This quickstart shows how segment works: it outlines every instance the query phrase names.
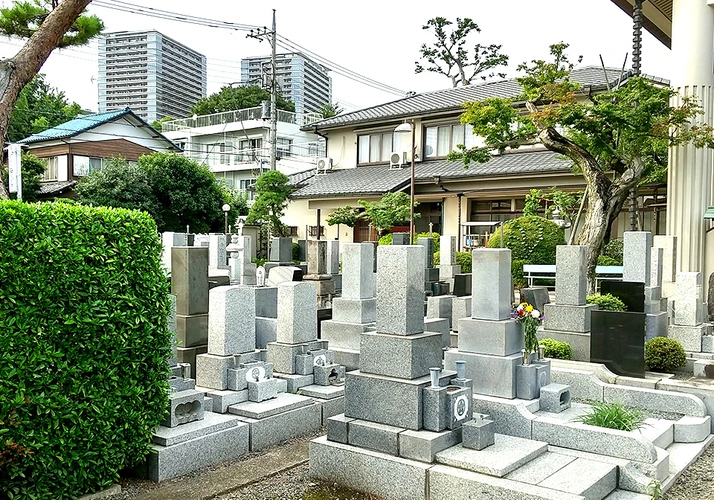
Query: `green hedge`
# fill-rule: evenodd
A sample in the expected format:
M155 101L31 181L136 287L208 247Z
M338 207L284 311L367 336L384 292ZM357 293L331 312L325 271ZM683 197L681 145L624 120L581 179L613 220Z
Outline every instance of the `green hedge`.
M622 300L610 294L601 295L597 294L587 295L586 302L589 304L597 304L601 310L610 311L623 312L628 309Z
M677 340L664 337L656 337L645 342L645 365L648 370L659 372L670 372L682 366L686 365L686 354L682 346Z
M62 203L27 204L4 200L0 204L0 441L0 498L66 499L101 489L118 480L118 471L143 459L150 449L152 430L162 421L168 405L168 359L171 353L171 335L167 327L169 284L161 269L160 254L161 247L153 220L146 213L121 209L94 208Z
M539 341L539 345L543 345L545 348L544 354L546 358L570 360L572 359L572 348L568 343L549 338L544 338Z

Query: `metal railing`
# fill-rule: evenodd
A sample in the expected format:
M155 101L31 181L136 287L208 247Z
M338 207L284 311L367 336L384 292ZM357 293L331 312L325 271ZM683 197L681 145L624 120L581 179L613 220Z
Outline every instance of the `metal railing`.
M209 166L232 165L243 165L247 163L254 163L261 159L268 160L270 156L270 152L269 148L251 148L236 150L228 152L220 152L216 146L216 151L207 152L185 151L184 155L195 160L199 163ZM294 159L298 161L305 159L313 160L324 157L326 155L324 142L311 142L291 145L278 145L277 155L279 159Z
M263 120L263 112L262 107L244 108L243 109L193 117L167 121L162 124L162 130L166 132L179 131L191 128L195 128L206 127L253 120ZM282 110L278 110L277 115L278 122L294 124L301 126L308 125L322 119L322 116L318 113L314 113L298 114ZM266 127L269 121L265 119Z

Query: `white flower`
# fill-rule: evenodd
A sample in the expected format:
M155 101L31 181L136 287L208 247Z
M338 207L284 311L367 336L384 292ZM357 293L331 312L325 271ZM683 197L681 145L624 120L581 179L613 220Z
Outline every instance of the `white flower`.
M531 313L531 316L536 319L540 318L541 314L538 310L534 309Z
M520 311L524 309L523 305L522 304L517 307L517 311Z

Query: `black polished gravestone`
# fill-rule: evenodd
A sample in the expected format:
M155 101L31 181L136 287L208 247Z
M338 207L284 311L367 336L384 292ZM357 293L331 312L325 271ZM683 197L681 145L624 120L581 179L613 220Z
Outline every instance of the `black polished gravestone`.
M454 284L452 294L458 297L469 296L472 294L472 273L463 273L454 275Z
M609 280L601 282L601 294L610 294L620 299L625 305L628 312L644 312L645 298L645 284L640 282L622 281Z
M644 346L645 342L645 326L646 314L639 312L619 312L599 310L593 310L591 318L590 351L590 363L603 363L609 370L618 375L641 378L645 377Z
M547 287L532 287L528 288L522 288L520 291L520 301L533 305L534 308L542 312L544 308L544 305L550 303L549 293Z

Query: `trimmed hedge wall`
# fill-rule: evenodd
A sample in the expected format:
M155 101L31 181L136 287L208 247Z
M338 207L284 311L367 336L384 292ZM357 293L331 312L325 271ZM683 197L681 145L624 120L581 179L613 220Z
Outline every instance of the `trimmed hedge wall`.
M160 243L153 220L144 212L121 209L94 208L64 203L29 204L0 200L0 498L66 499L101 489L118 480L118 471L141 461L150 449L152 431L162 420L168 404L168 359L171 353L171 335L167 326L169 284L160 267Z

